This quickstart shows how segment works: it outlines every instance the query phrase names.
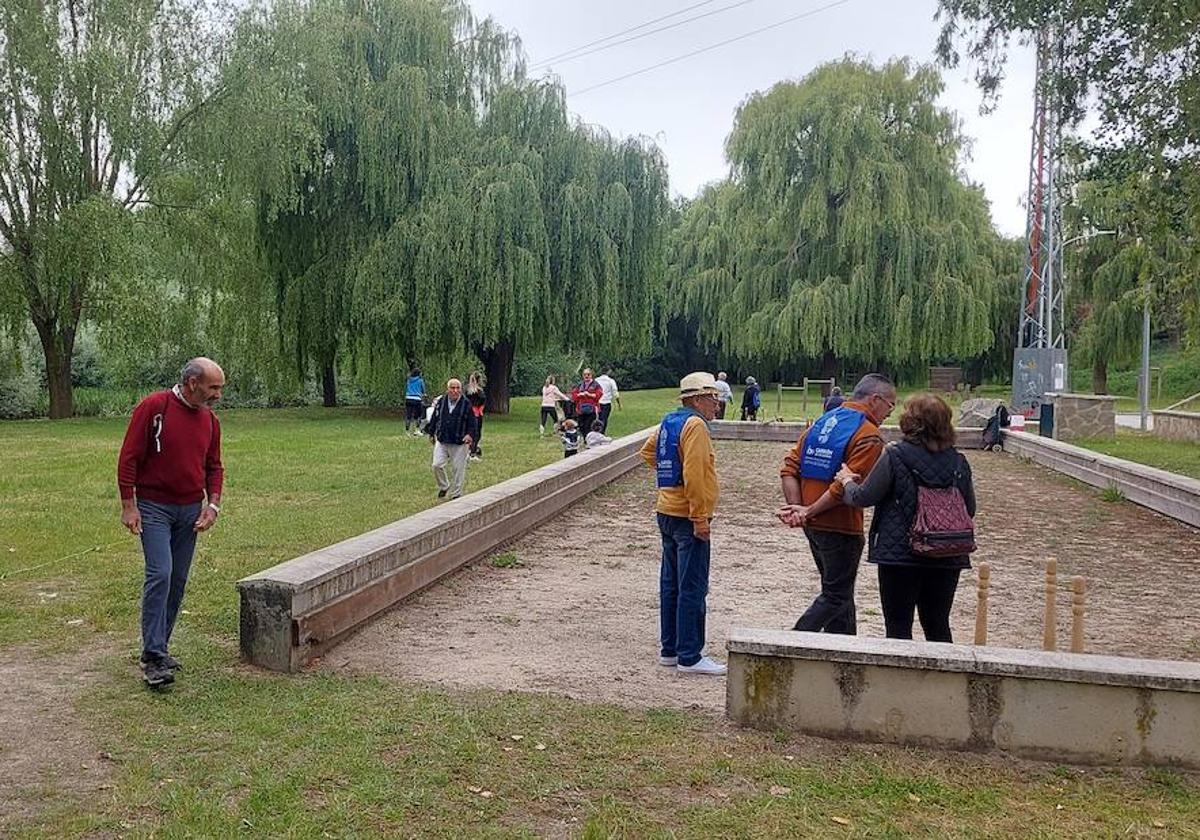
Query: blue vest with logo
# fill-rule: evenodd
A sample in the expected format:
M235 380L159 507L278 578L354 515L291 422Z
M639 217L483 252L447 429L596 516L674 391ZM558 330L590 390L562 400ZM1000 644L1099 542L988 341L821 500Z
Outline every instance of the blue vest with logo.
M800 476L804 478L830 482L843 464L846 450L851 440L867 417L861 412L842 405L824 414L817 420L807 434L801 455Z
M662 488L683 486L683 470L682 457L679 447L683 427L690 417L699 417L703 420L703 415L689 407L681 407L666 415L660 426L656 443L656 473L657 487Z

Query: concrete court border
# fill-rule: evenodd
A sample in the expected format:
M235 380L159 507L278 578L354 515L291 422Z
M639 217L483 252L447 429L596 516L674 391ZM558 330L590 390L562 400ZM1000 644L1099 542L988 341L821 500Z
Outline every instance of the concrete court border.
M1128 500L1194 527L1200 528L1200 480L1110 456L1060 441L1020 432L1004 431L1003 447L1006 452L1024 458L1100 489L1115 488Z
M773 731L794 731L818 736L977 751L997 751L1034 759L1089 764L1200 766L1200 663L931 643L784 631L734 628L728 638L727 717L742 725Z
M639 466L638 450L653 427L622 437L610 445L557 462L251 575L239 581L241 653L250 664L292 673L331 648L376 615L465 564L482 557L548 519L581 498ZM1063 455L1138 467L1065 444L1019 433L1005 433L1008 450L1088 481L1085 472ZM790 443L807 427L801 423L753 423L713 421L713 439ZM961 449L980 449L981 429L959 429ZM1123 490L1132 501L1161 498L1152 477L1148 490ZM1148 468L1141 469L1169 477L1157 486L1175 486L1181 477ZM1200 483L1188 479L1196 488L1191 503L1200 512ZM1108 473L1090 482L1102 487L1115 482ZM899 429L886 426L882 433L889 441L899 437ZM1200 513L1193 519L1178 517L1192 524L1200 524ZM1057 453L1055 458L1038 459L1043 452Z
M638 453L650 431L649 427L606 445L531 471L346 540L266 569L237 582L240 602L239 634L241 654L246 661L272 670L294 672L341 641L379 613L467 563L480 558L536 526L579 499L629 472L642 462Z

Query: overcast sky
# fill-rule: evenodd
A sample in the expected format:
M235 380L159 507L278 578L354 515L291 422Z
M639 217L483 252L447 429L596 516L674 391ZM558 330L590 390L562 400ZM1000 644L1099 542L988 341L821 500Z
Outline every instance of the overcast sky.
M766 89L779 80L799 78L820 64L850 53L879 62L904 55L923 62L932 61L939 25L934 19L937 0L852 0L760 34L593 91L578 93L590 86L830 4L834 0L741 0L738 7L575 60L537 64L555 55L698 3L694 0L468 0L479 18L490 16L522 38L533 76L551 70L565 82L569 107L585 121L603 126L617 135L647 135L666 153L672 192L692 197L701 185L726 175L723 147L736 107L749 93ZM944 73L946 88L940 103L958 113L965 135L973 140L970 158L963 162L970 179L984 186L997 230L1009 236L1023 236L1025 224L1021 200L1026 189L1034 66L1032 50L1015 49L998 109L987 116L979 115L980 95L962 68ZM654 29L734 4L740 0L716 0L647 28Z

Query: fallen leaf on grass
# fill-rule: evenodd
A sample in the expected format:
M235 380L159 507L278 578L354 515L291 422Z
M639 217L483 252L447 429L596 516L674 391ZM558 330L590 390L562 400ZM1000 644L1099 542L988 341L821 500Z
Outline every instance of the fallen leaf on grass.
M1166 825L1163 821L1159 820L1155 820L1152 822L1152 826L1157 829L1165 829Z
M838 825L847 826L851 825L851 821L847 818L836 816L832 816L831 820Z
M515 748L507 745L502 747L503 751L508 752L512 752Z
M774 785L769 788L769 793L774 796L785 796L792 792L790 787Z
M478 794L482 792L483 788L476 786L468 786L467 791Z
M510 736L513 741L519 741L523 740L524 736L520 734L513 734Z
M546 744L540 742L535 745L535 749L539 751L543 751L547 749Z
M922 801L921 797L915 794L910 793L907 797L909 801L915 804L919 803Z
M66 622L67 626L78 626L84 624L84 619L73 619Z
M480 797L487 799L492 798L495 794L491 791L487 790L480 791Z

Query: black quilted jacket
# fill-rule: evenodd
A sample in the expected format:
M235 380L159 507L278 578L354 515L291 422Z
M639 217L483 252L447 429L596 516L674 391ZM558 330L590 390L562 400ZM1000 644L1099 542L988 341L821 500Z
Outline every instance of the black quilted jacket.
M910 550L909 531L916 514L917 498L917 481L926 486L937 487L957 486L964 497L969 514L975 516L976 504L969 462L954 448L936 453L903 440L887 447L871 473L862 484L850 483L846 485L843 501L855 507L875 507L868 542L868 561L879 564L916 565L924 567L966 568L970 566L968 557L932 558L913 556Z

